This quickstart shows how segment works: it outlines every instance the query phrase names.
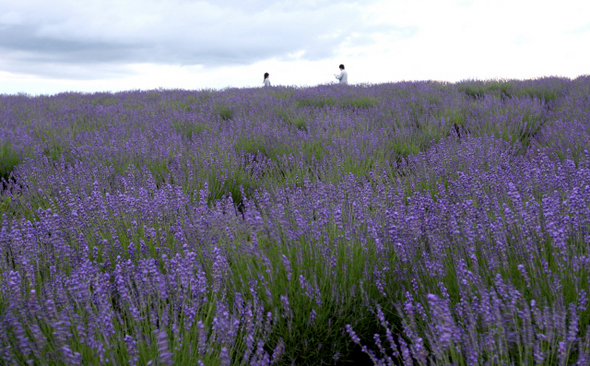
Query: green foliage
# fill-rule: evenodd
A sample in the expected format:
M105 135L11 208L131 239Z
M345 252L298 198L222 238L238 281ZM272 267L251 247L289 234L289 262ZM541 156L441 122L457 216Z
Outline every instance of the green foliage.
M483 96L484 92L483 88L479 86L469 84L462 86L458 87L458 90L462 91L464 93L468 96L472 98L477 99Z
M173 109L177 109L185 111L191 111L191 102L181 101L177 102L171 102L170 105L172 108Z
M229 250L232 272L236 286L235 291L244 294L250 294L252 285L261 298L266 310L272 312L276 309L285 309L288 301L288 311L282 311L285 316L278 318L273 328L269 343L271 348L281 340L285 343L285 354L280 365L325 365L333 363L333 354L339 353L342 359L346 359L352 350L348 334L344 330L345 324L351 324L360 336L369 340L379 327L376 317L363 305L363 293L373 299L381 297L375 285L364 281L364 273L367 263L377 260L377 252L373 249L368 250L357 240L346 243L342 241L330 248L334 262L331 269L326 263L320 247L303 237L295 243L284 245L264 236L257 239L259 254L248 256L240 255L241 250ZM343 233L335 227L331 235L331 241ZM306 283L317 290L312 292L302 288L301 283ZM251 245L251 238L244 238L246 242ZM367 248L374 248L374 244L369 244ZM282 294L282 298L271 294ZM392 320L396 315L388 314ZM392 251L387 254L394 256Z
M550 88L542 86L532 86L517 91L514 95L518 97L525 96L534 99L538 99L545 103L551 102L559 98L563 93L559 91L554 88Z
M380 100L374 97L362 96L358 97L353 97L345 98L341 101L340 101L339 105L344 108L349 108L360 109L371 108L377 106Z
M344 174L352 174L357 177L362 177L367 175L375 166L375 159L371 157L368 157L364 159L358 159L347 157L344 161L342 165L342 169Z
M237 140L235 146L236 151L242 151L246 154L255 155L260 153L268 157L271 155L271 150L267 148L264 142L263 138L259 137L249 138L245 137Z
M562 96L563 92L557 88L540 85L530 85L520 86L512 81L494 80L496 81L472 81L462 82L457 84L457 89L472 98L477 99L481 98L485 95L491 95L497 97L505 97L509 98L516 97L527 97L533 99L538 99L543 102L547 103L555 100Z
M454 130L456 134L460 137L465 133L471 133L466 124L467 114L469 112L462 108L447 108L441 113L437 114L437 117L443 118L447 127ZM436 141L441 137L437 136Z
M202 123L199 123L195 121L186 121L178 119L174 121L172 125L174 129L179 135L188 140L192 140L195 137L203 132L208 129L208 126Z
M495 95L499 97L513 97L513 87L511 83L506 81L492 81L490 82L486 82L484 88L484 93Z
M70 127L71 125L70 135L74 136L80 133L80 131L91 132L99 129L103 125L100 121L90 120L85 114L80 116L76 116L72 121Z
M187 112L197 109L195 105L200 103L208 98L206 94L204 95L194 95L188 96L180 100L173 100L165 104L173 109L181 110Z
M234 118L234 114L235 114L234 110L232 108L225 106L220 106L222 107L218 107L217 112L219 116L222 120L230 120Z
M543 119L538 115L528 113L523 116L522 124L521 122L515 126L516 135L521 145L526 148L529 146L532 141L532 139L536 136L543 126Z
M456 124L454 125L464 126L466 119L466 112L464 109L456 108L448 108L438 115L444 119L446 123L450 125Z
M424 94L423 97L425 103L422 103L425 105L431 107L436 107L440 106L442 102L439 95L437 94Z
M43 150L43 154L53 161L57 161L61 158L64 157L64 153L66 149L63 144L57 138L52 138L46 142L45 147Z
M409 139L398 140L393 142L392 150L395 155L399 157L405 158L413 154L418 154L421 150L419 146L413 141Z
M273 88L269 91L269 95L273 97L274 98L284 100L289 98L295 93L295 89L287 89L283 90L275 88Z
M301 151L305 157L306 157L310 160L315 159L319 161L324 155L327 151L325 142L320 140L304 140L301 145Z
M160 185L165 183L176 184L170 174L170 166L173 159L172 157L162 159L149 159L145 160L143 164L148 168L152 175L157 185ZM140 164L137 162L134 164L137 168L141 168Z
M312 181L320 178L313 167L317 166L317 162L322 160L327 151L326 147L327 143L322 140L310 140L304 139L288 144L283 142L281 143L258 136L256 137L246 137L238 139L234 145L236 151L240 152L249 159L256 161L263 159L268 159L271 163L266 170L258 172L256 177L251 176L246 164L236 171L241 171L239 179L235 179L238 185L244 183L247 187L263 185L283 187L287 185L298 185L303 184L303 177L307 176ZM303 164L292 164L285 158L291 155L297 157L297 159L306 162ZM245 179L242 179L242 174L246 174ZM222 197L219 194L214 197ZM238 196L237 191L234 196Z
M422 130L429 123L428 119L430 113L430 109L429 107L420 102L411 102L409 105L410 109L409 114L410 120L413 124L413 127L417 130Z
M15 167L21 163L21 158L13 149L12 144L4 142L0 144L0 181L3 179L8 181L10 174L14 171Z
M498 97L511 97L513 94L512 90L513 88L512 83L508 81L496 80L490 81L472 81L462 82L457 84L457 89L461 92L472 98L477 99L481 98L485 95L492 95Z
M235 169L230 177L222 177L217 174L211 175L208 181L209 195L207 198L208 203L211 204L226 197L231 197L234 204L238 210L242 211L244 206L244 199L252 194L258 187L255 180L243 169Z
M99 97L99 98L92 100L91 104L94 106L112 106L117 104L118 102L118 100L114 97L106 97L108 98L103 97Z
M297 107L312 107L316 109L320 109L329 106L337 106L343 108L350 108L361 109L375 107L379 102L378 98L366 96L348 96L339 99L334 97L301 98L293 104Z
M317 98L307 98L298 100L293 104L297 107L310 107L314 108L319 109L323 108L327 106L335 106L338 104L334 98L324 97Z
M262 101L272 106L244 123L217 123L225 128L236 128L229 137L215 133L225 131L213 124L184 119L183 114L202 106L200 93L173 101L154 93L158 108L178 109L164 134L174 131L183 139L171 138L170 155L164 157L158 147L150 146L147 153L129 151L120 154L96 149L105 170L93 170L101 180L105 174L141 179L138 174L152 174L157 186L170 182L186 194L208 186L207 203L211 205L228 196L241 213L262 188L301 186L317 179L332 183L344 193L343 176L367 182L367 189L380 178L406 202L417 192L428 192L433 200L446 190L455 190L456 175L468 166L460 152L448 150L449 161L437 171L409 162L408 157L427 151L432 143L452 133L466 131L475 136L491 135L506 139L514 147L530 148L551 116L539 102L556 101L564 92L503 81L458 83L461 94L438 95L435 90L447 90L455 85L427 85L416 97L411 87L397 88L387 95L408 99L391 101L362 95L335 97L325 95L295 99L295 89L264 89ZM265 347L269 351L283 340L287 353L281 364L314 365L329 364L337 351L345 361L352 350L352 341L343 329L349 323L364 342L383 330L372 311L375 304L390 304L382 307L397 338L402 328L394 305L403 304L405 293L416 285L440 295L439 283L444 285L454 306L459 302L465 285L457 275L457 259L464 258L461 246L448 246L448 250L435 253L432 241L440 239L443 248L449 235L454 243L466 241L459 236L476 223L440 221L443 237L424 235L417 225L413 235L421 235L413 260L399 260L388 246L378 251L365 216L344 229L331 222L321 234L287 232L289 220L308 220L311 227L326 219L315 216L318 211L295 218L293 205L285 210L285 217L274 217L275 212L260 212L261 222L272 223L265 231L238 224L235 237L225 239L222 227L197 245L198 250L208 251L208 238L215 238L215 246L226 247L229 267L225 296L230 301L239 295L264 306L264 311L274 315ZM505 238L509 264L498 269L499 273L481 273L482 280L491 286L496 274L509 279L527 299L540 298L570 304L579 300L577 289L588 287L588 271L559 267L557 248L550 238L531 237L540 249L539 255L531 257L515 242L523 237L517 222ZM158 230L156 237L147 238L141 221L137 233L131 234L134 213L125 213L108 222L86 229L90 261L117 263L117 256L139 262L128 249L142 250L139 242L144 240L149 257L158 258L160 248L169 255L182 254L171 230L178 213L170 212L170 218L152 223ZM140 309L142 320L135 320L130 313L118 313L117 334L132 334L150 340L149 346L142 342L138 364L157 363L158 352L153 313L178 316L178 334L167 329L170 348L174 352L174 364L193 364L199 337L194 327L185 327L181 308L162 296ZM54 160L72 157L67 148L76 149L68 136L97 130L108 123L78 116L54 126L33 122L29 115L22 123L45 155ZM42 197L34 184L27 197L6 195L0 199L0 213L31 220L37 208L57 208L48 192ZM6 179L28 154L6 142L0 145L0 177ZM473 243L473 255L464 265L472 268L489 269L484 251L495 232L484 225L481 238ZM72 328L72 351L81 353L84 365L101 363L95 351L81 341L79 330ZM211 119L231 120L237 115L247 117L243 104L213 104ZM411 267L426 264L425 254L440 255L444 273L437 277ZM209 326L216 310L216 294L207 293L208 303L194 316ZM130 363L124 342L109 346L109 361L116 364ZM50 277L53 258L43 258L36 264L39 287ZM377 272L369 273L379 261L393 265L382 271L387 297L374 286ZM112 239L116 231L122 250L108 250L95 236ZM244 351L241 333L232 352L233 364L239 364ZM134 122L133 128L155 131L159 124L148 125L153 114L146 114L148 122ZM563 293L554 292L555 279L545 275L543 268L559 274ZM565 246L587 252L583 239L569 238ZM209 365L219 365L219 350L213 350L202 361ZM349 223L360 210L342 210L342 221ZM211 258L199 253L207 276L211 276ZM94 105L113 105L108 97L91 97ZM555 153L562 159L570 159L572 155L560 144ZM62 259L54 263L67 276L70 265ZM79 244L78 232L66 236L76 250ZM185 140L195 140L208 129L211 137L189 145ZM518 265L523 264L532 276L528 285ZM573 140L583 157L587 140ZM468 197L476 210L486 213L476 197ZM590 323L590 309L580 316L579 324ZM46 107L57 112L66 110L66 105L52 104ZM44 323L42 331L49 340L54 329ZM568 140L572 124L564 125L561 132ZM318 292L305 292L301 277ZM124 117L119 113L116 121L127 133ZM59 164L38 164L49 173ZM112 301L118 312L122 300L113 294ZM287 296L291 312L286 311L280 296ZM458 365L465 361L453 354L448 358ZM483 162L478 172L496 169ZM319 202L320 211L334 209L324 202ZM113 137L116 143L126 142L127 135ZM377 107L365 114L350 110ZM419 333L430 329L418 320ZM490 100L486 98L520 98L524 100ZM557 356L549 354L548 363L554 363ZM559 145L558 139L540 143ZM263 126L252 126L264 116ZM0 300L0 310L9 306ZM15 362L25 364L25 355ZM180 152L185 160L175 160ZM431 210L425 199L424 210ZM417 278L407 274L425 274ZM451 210L466 209L456 205ZM338 120L353 116L354 120Z
M274 161L278 161L281 156L294 153L288 145L267 139L261 136L257 136L255 137L246 137L240 138L236 141L235 146L236 151L241 151L246 154L253 156L260 154Z
M292 126L297 129L304 131L308 131L307 126L306 119L302 116L294 116L284 111L279 111L277 114L284 122Z

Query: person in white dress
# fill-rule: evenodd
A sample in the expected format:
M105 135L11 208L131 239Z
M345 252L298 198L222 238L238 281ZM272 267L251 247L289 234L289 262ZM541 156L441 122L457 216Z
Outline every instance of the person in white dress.
M334 76L338 79L340 84L348 84L348 75L343 64L341 64L340 66L339 64L340 73L338 74L334 74Z
M270 87L271 85L269 78L269 73L265 73L264 75L264 79L263 83L265 87Z

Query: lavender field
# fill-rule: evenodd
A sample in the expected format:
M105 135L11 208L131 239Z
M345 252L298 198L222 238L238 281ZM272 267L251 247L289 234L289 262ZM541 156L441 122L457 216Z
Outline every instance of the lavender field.
M519 81L412 82L351 86L326 85L309 88L282 87L212 91L161 90L87 94L67 93L52 96L0 95L0 364L7 365L470 365L590 365L590 90L590 76L575 79L549 78Z

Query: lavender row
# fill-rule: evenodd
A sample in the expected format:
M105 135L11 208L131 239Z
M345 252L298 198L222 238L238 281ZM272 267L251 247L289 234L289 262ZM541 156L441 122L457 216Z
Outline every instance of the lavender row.
M59 96L60 108L50 111L56 100L7 98L2 101L7 123L1 134L20 160L4 188L1 242L2 304L2 356L5 363L126 364L280 364L338 363L350 359L355 343L377 364L511 363L586 364L590 353L587 303L590 230L590 157L587 151L588 83L582 78L572 81L551 79L515 84L511 90L556 91L558 97L549 101L527 96L494 95L496 88L474 97L452 85L416 83L340 88L253 90L190 93L179 91L109 95L112 106L85 104L102 96L73 94ZM92 130L68 124L87 117ZM61 143L53 151L38 139ZM55 134L34 134L35 128ZM188 104L187 97L203 98Z

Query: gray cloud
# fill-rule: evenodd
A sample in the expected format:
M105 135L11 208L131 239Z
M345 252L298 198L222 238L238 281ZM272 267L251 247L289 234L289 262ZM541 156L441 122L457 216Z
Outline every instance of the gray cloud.
M72 62L101 62L125 60L143 47L136 45L124 45L95 40L84 41L73 39L63 39L39 36L37 27L30 25L14 25L0 29L0 48L12 51L19 51L28 55L22 57L24 61L31 61L38 62L45 59L49 61Z
M53 77L90 79L103 77L107 74L113 76L127 72L129 63L148 63L186 65L201 65L208 67L249 64L269 58L290 59L296 53L305 60L316 60L330 57L339 47L369 44L376 34L393 34L401 38L411 37L417 29L374 24L368 21L363 11L364 7L352 1L348 2L326 0L281 2L270 3L263 0L230 0L211 2L179 0L168 2L153 0L138 2L132 0L125 2L113 2L104 6L104 2L72 3L62 8L35 6L35 2L14 2L0 18L0 70Z

